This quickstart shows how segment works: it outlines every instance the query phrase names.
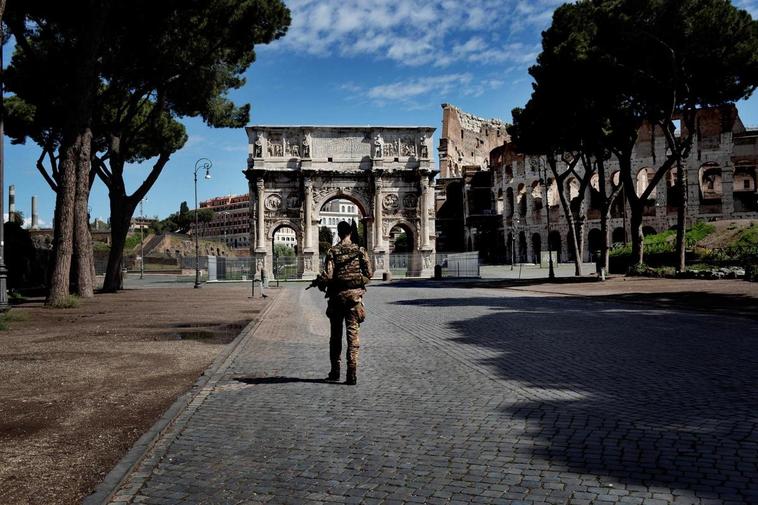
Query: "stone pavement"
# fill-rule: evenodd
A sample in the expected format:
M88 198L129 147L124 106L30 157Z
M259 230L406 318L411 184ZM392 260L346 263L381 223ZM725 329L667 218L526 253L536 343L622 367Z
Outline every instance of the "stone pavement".
M325 503L403 504L526 503L577 504L758 503L758 323L747 319L625 304L594 299L505 290L463 289L453 284L391 283L372 287L367 296L368 318L363 327L358 387L319 382L328 370L328 326L320 293L295 288L283 290L265 320L178 419L117 494L112 503L320 504Z

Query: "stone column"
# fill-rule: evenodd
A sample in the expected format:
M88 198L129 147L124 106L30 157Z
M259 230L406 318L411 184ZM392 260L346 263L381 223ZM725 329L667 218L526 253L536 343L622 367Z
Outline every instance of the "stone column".
M383 216L382 207L382 181L378 176L375 180L374 191L374 246L375 249L379 249L383 246L382 225L382 220Z
M303 225L304 237L304 251L313 251L312 228L312 223L313 219L312 215L313 199L313 186L310 178L305 178L304 183L304 221Z
M256 182L256 189L257 221L256 253L265 253L265 244L266 240L265 235L265 190L263 178L259 178Z
M303 227L303 233L304 241L302 254L302 258L303 279L314 279L318 274L319 267L318 263L318 259L316 255L317 251L313 246L313 218L312 214L313 200L313 184L311 178L307 176L304 180Z
M433 206L433 202L430 202L430 194L433 198L433 189L430 190L429 180L427 174L421 174L421 200L419 203L419 212L421 212L421 225L422 239L420 242L420 251L421 261L420 276L425 277L433 277L434 273L434 249L430 241L430 235L433 230L430 229L430 224L429 213Z
M421 249L425 251L432 249L430 241L429 217L430 203L430 190L429 181L426 175L422 173L421 180L421 200L420 204L421 220L421 226L423 235L421 243Z
M380 277L384 272L389 270L387 262L388 261L386 248L384 247L384 243L382 227L383 223L383 210L382 205L383 197L381 176L377 174L374 180L374 235L375 239L373 252L374 260L374 275Z

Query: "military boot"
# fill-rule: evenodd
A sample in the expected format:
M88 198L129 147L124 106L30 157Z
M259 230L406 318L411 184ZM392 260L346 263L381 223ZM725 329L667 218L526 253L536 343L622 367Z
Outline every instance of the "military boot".
M356 371L355 369L348 369L345 384L348 385L355 385L357 384Z
M339 364L335 365L332 365L331 369L326 379L328 381L338 381L340 377L340 369Z

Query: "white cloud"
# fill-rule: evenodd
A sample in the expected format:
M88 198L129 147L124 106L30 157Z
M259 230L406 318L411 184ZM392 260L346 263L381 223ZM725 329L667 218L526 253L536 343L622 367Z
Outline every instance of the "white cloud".
M470 73L454 73L420 77L414 77L364 88L353 83L346 83L342 88L352 94L367 98L379 105L383 105L389 102L398 102L410 107L418 105L418 100L445 100L452 92L464 96L479 96L489 90L497 89L505 83L501 80L492 78L486 79L479 79Z
M744 9L748 11L754 19L758 17L758 0L736 0L734 3L736 7Z
M505 62L527 64L534 60L536 53L533 48L525 48L511 42L511 34L529 28L537 33L549 24L553 10L563 2L558 0L373 0L292 0L288 3L292 13L292 23L286 36L272 47L319 56L365 56L392 61L410 67L432 64L438 67L445 67L458 62L485 64Z

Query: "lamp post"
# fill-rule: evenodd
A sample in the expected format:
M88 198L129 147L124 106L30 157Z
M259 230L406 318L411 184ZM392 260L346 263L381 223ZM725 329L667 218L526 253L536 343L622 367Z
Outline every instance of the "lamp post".
M511 254L511 270L514 270L514 265L516 261L516 251L517 241L516 237L519 227L520 222L519 218L514 216L512 219L512 224L511 228L512 230L511 237L512 235ZM519 263L521 263L521 258L519 258Z
M544 176L543 179L543 183L545 187L545 199L546 205L545 205L547 217L547 241L549 264L549 279L554 281L555 276L550 236L550 210L549 191L547 181L547 166L540 157L540 162Z
M148 199L144 198L140 202L140 235L141 239L140 246L141 250L140 259L140 279L144 279L144 222L143 203Z
M199 257L199 238L198 234L199 228L198 212L197 193L197 175L199 170L204 169L205 171L204 179L210 179L211 177L209 171L212 165L211 159L201 158L195 163L194 174L194 194L195 216L195 275L195 282L194 287L195 289L200 288Z
M230 213L228 211L224 211L221 213L224 217L223 226L224 226L223 231L223 240L226 247L228 247L227 236L227 226L228 217Z

